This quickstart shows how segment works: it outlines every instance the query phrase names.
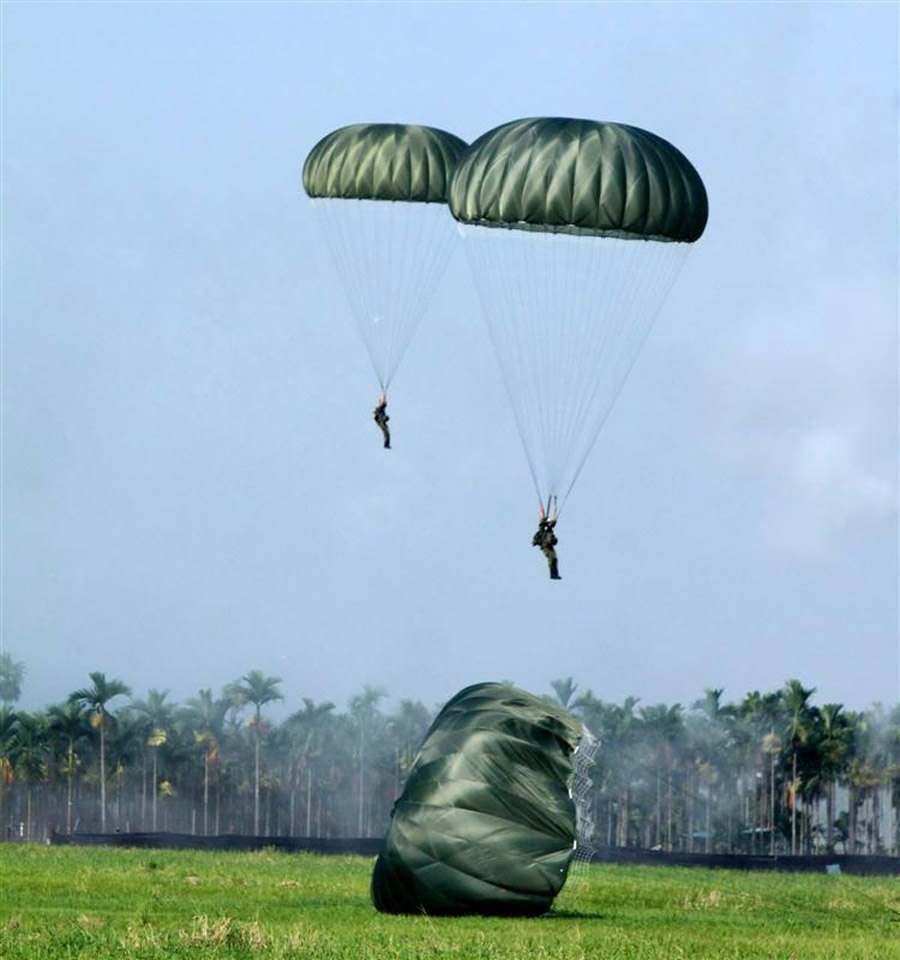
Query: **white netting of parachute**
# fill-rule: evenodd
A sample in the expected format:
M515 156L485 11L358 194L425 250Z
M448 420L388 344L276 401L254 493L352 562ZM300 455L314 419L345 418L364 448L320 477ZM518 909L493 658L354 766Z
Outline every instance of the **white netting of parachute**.
M342 285L382 390L387 390L449 261L454 240L453 223L444 204L334 198L314 198L311 203L322 228Z
M540 501L545 505L552 499L561 510L635 362L657 316L693 245L685 243L552 233L458 224L491 338Z
M574 772L570 792L576 810L576 837L573 857L561 898L556 904L563 909L577 909L580 898L590 890L589 877L589 867L596 849L595 844L596 828L592 774L601 745L600 740L582 723L583 734L574 756Z
M574 756L574 774L570 792L575 805L576 815L576 861L589 861L594 853L594 838L596 831L592 791L593 785L592 772L602 743L583 725L583 735Z

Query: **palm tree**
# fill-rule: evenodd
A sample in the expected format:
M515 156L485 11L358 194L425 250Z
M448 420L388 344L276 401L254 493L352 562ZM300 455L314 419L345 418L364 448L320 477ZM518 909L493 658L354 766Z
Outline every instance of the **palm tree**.
M672 850L673 813L673 762L675 745L683 734L684 730L681 704L676 703L672 707L662 704L640 708L639 712L642 722L644 734L652 754L652 761L656 785L655 846L663 847L662 787L665 782L667 802L666 806L665 849Z
M117 696L130 695L131 691L127 684L118 679L108 680L103 672L96 671L89 674L93 685L73 691L68 700L82 704L89 710L91 726L100 732L100 778L101 800L101 832L106 833L106 728L111 716L107 709L107 704Z
M806 743L811 730L811 713L809 701L816 688L805 689L799 680L793 679L786 683L783 696L786 715L786 732L791 749L791 854L795 856L798 851L797 840L797 809L801 786L798 782L798 753L800 746Z
M834 804L837 781L846 774L851 740L849 725L841 704L828 703L822 707L820 713L819 750L821 762L820 769L825 791L826 807L826 851L832 853L834 846Z
M249 704L254 706L254 713L251 723L254 735L254 834L259 836L259 797L260 775L260 740L262 731L261 708L266 704L284 698L278 688L281 678L277 677L266 677L260 670L252 670L226 688L226 693L235 705L239 708Z
M695 726L695 737L698 748L696 759L699 777L706 783L705 800L705 834L704 851L709 854L713 848L712 812L714 789L723 779L723 767L728 757L726 746L729 736L728 724L735 711L732 705L723 705L721 699L724 688L706 688L702 699L695 701L692 707L700 723Z
M781 693L762 694L755 691L747 694L738 709L738 715L748 729L750 748L755 754L755 761L759 768L755 773L760 782L760 791L751 842L751 853L755 852L755 842L758 830L762 840L762 830L769 829L769 852L772 857L775 852L775 787L777 759L781 752L781 742L776 732L781 724Z
M400 794L401 781L408 774L433 718L432 713L419 701L402 699L398 711L389 718L387 728L394 742L396 760L395 769L397 777L395 785L395 797Z
M74 820L74 778L77 761L76 745L87 733L89 729L84 704L69 700L63 703L51 706L48 710L49 732L63 744L65 755L63 766L66 777L66 832L71 834Z
M892 852L894 856L900 856L900 702L891 709L888 718L888 726L886 732L886 757L888 766L886 771L887 781L891 787L891 798L894 814L894 835L891 839Z
M1 652L0 657L0 705L9 706L17 701L21 694L21 688L25 672L24 664L13 660L12 655L8 652Z
M638 698L627 696L621 705L605 703L588 690L574 701L573 708L580 716L589 730L598 740L601 746L591 775L600 790L606 797L607 845L628 846L632 809L634 769L635 765L634 748L640 720L635 714ZM596 822L598 811L594 810L592 819ZM615 831L613 824L615 809Z
M864 853L871 854L880 852L882 847L881 826L881 796L883 789L896 773L889 757L893 749L892 730L888 713L881 704L875 703L871 709L861 714L847 714L853 726L853 744L852 759L849 765L849 780L851 791L849 806L851 852L855 852L857 839L856 807L862 804L865 819L863 823Z
M13 761L15 752L16 734L18 723L18 716L7 704L0 704L0 822L5 822L3 810L5 795L5 787L14 781L13 767Z
M366 732L370 729L377 714L377 704L386 694L382 689L365 683L362 693L352 697L349 703L350 711L355 721L357 727L359 748L358 757L358 837L365 837L364 794L364 777L366 746Z
M197 696L188 700L182 712L182 717L192 730L195 742L203 751L204 770L203 785L203 835L209 835L208 813L209 803L210 767L218 762L220 748L223 737L223 727L226 714L230 706L228 700L213 698L211 690L207 688L200 690Z
M49 747L47 733L47 721L45 715L38 713L20 713L18 717L18 726L16 740L15 770L26 785L26 808L25 821L26 839L32 839L34 833L33 814L33 789L35 784L41 782L46 778Z
M313 761L319 757L324 719L336 706L328 700L317 705L313 699L303 697L304 707L288 717L287 725L298 735L302 765L305 771L306 782L305 823L306 836L311 837L312 815L312 806Z
M774 815L773 806L775 794L775 760L782 747L775 737L779 699L779 694L761 694L757 689L746 695L737 708L736 719L740 725L740 735L746 751L746 765L753 768L751 772L752 796L748 802L747 820L750 824L750 853L756 853L767 828L771 830L770 836L774 840Z
M570 676L562 679L551 680L551 686L554 691L556 701L564 709L568 710L578 686L578 684L573 682L573 678Z
M106 754L109 783L115 786L115 800L109 807L113 810L116 827L122 822L129 823L125 807L126 801L124 793L129 773L137 768L140 759L142 778L142 799L146 799L146 728L135 721L133 713L127 709L116 715L107 732ZM141 823L145 821L146 803L141 803Z
M169 692L150 689L145 700L134 700L129 708L129 712L141 721L142 732L145 736L145 744L152 749L152 782L153 788L151 806L152 831L156 833L158 825L157 804L159 791L158 758L159 750L167 743L168 737L167 729L172 721L174 707L166 701Z

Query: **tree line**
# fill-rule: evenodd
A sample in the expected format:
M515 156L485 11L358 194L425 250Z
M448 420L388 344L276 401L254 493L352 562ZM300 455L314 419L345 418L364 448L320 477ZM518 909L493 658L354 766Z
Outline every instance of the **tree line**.
M268 706L283 699L280 678L252 669L216 694L206 687L180 704L170 700L169 691L153 689L138 698L127 683L98 672L62 702L34 712L17 710L25 666L0 653L0 824L7 839L43 840L52 832L170 831L204 835L236 834L330 838L379 836L386 830L392 808L436 710L408 698L388 713L381 708L387 691L366 684L340 712L333 702L304 698L281 723L268 718ZM771 693L750 692L737 702L725 702L722 689L708 689L692 704L643 704L635 697L608 703L568 678L553 680L546 697L580 717L596 742L578 755L580 832L585 843L694 852L900 854L900 705L853 712L836 703L813 705L814 690L793 679Z

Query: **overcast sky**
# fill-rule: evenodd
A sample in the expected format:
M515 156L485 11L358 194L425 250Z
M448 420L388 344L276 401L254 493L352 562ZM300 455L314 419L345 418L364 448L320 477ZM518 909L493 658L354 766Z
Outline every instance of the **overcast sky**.
M62 699L96 670L180 700L257 668L282 678L286 712L306 696L342 705L365 684L433 705L472 682L506 678L538 693L568 674L601 698L691 703L707 687L725 687L725 700L796 677L818 690L814 700L857 708L898 699L898 8L894 3L563 4L29 3L2 4L2 375L2 645L28 670L21 705L32 710ZM391 121L436 125L469 140L503 121L542 114L622 121L654 131L679 146L702 174L711 215L579 480L558 528L562 582L553 584L531 538L536 518L530 475L462 251L457 249L392 387L393 451L383 451L371 414L378 386L299 181L303 157L326 132L350 122Z

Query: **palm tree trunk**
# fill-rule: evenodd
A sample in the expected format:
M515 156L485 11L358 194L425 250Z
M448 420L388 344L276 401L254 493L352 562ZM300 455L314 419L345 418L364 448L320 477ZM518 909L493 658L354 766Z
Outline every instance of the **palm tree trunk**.
M152 772L153 770L152 783L153 789L151 806L152 814L152 831L157 833L158 817L157 819L158 810L157 806L158 790L158 767L157 748L153 748L153 757Z
M259 836L259 750L260 746L259 739L259 720L257 716L257 723L255 739L255 771L254 794L254 835Z
M769 797L770 809L770 820L769 824L770 830L770 856L775 857L775 818L776 806L775 783L775 758L773 754L770 763L770 793Z
M66 824L67 834L71 834L72 830L73 808L73 788L74 766L74 744L71 739L69 743L67 762L67 799Z
M311 837L312 797L312 772L311 765L307 764L307 771L306 798L306 836Z
M208 836L208 817L209 795L209 758L208 751L204 752L204 788L203 811L203 832L204 836Z
M661 843L662 800L662 792L661 775L657 767L656 776L656 807L655 830L655 845L659 847Z
M880 788L878 784L872 786L872 843L870 853L877 854L880 848Z
M797 836L797 806L798 802L797 781L797 753L794 749L792 759L791 818L791 855L794 856L797 852L797 846L796 842Z
M668 773L667 796L666 833L666 850L671 851L673 847L673 839L672 835L673 831L673 774L672 765L670 760Z
M358 815L358 836L363 838L364 820L364 762L365 740L361 729L360 736L360 753L359 776Z
M704 849L707 854L711 852L712 846L711 820L712 792L711 783L707 786L706 799L705 824L705 840Z
M142 751L141 762L141 792L140 819L141 829L146 831L147 781L146 756L146 751Z
M106 786L105 763L105 728L101 716L100 733L100 782L101 804L101 833L106 833Z
M694 796L695 782L689 771L688 776L688 796L687 805L688 809L687 826L688 852L694 853L694 837L695 825L694 821L695 803Z

